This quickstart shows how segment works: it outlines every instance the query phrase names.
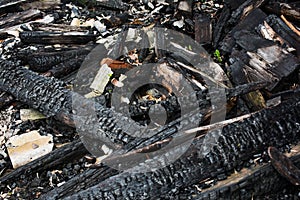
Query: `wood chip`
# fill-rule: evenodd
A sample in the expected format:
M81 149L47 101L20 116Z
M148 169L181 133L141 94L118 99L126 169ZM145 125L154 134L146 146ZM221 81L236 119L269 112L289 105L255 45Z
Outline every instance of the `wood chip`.
M53 142L53 136L51 135L45 136L41 136L38 131L31 131L31 132L23 134L24 135L18 135L11 138L6 142L6 145L10 159L14 168L16 168L26 164L42 156L47 154L52 151L54 145Z

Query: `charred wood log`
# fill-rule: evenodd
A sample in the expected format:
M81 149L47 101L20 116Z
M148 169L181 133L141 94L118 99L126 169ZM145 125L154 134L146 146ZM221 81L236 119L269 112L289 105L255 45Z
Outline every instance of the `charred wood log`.
M211 137L215 142L213 147L209 150L203 150L201 146L204 141L204 137L196 138L194 142L186 154L172 164L164 168L145 173L138 173L139 167L146 167L142 164L131 171L124 172L108 179L95 186L65 199L82 199L86 198L93 199L113 198L118 199L124 198L133 199L154 199L158 196L177 187L186 186L208 178L212 178L229 171L242 164L244 160L250 159L253 155L261 152L269 146L274 146L278 147L299 141L299 120L300 116L298 99L292 99L270 109L266 109L252 115L248 118L228 125L223 128L222 133L218 130L214 131Z
M95 185L102 181L119 173L120 172L116 170L108 167L102 166L104 167L98 167L94 169L89 169L81 174L73 178L60 187L56 188L45 194L40 197L40 199L46 199L50 196L54 199L60 199L64 197L64 196L68 196L80 191L86 189Z
M72 101L76 100L82 106L78 106L78 109L84 109L88 106L93 107L94 103L88 100L83 97L68 90L63 87L63 83L51 78L42 77L33 72L21 67L16 63L1 60L0 79L0 89L4 91L9 92L15 96L17 100L19 100L27 104L41 112L43 114L49 117L54 116L61 121L71 126L74 126L74 120L72 112ZM76 127L82 129L88 132L87 127L92 127L96 124L99 125L98 132L94 136L99 137L100 140L117 144L122 144L127 143L133 138L125 133L125 132L138 125L129 122L120 115L115 113L111 110L98 104L96 110L98 115L98 119L78 119L83 120L81 124L82 127ZM94 120L100 120L97 122Z
M104 174L117 174L118 172L111 168L105 167L101 167L99 170L91 169L83 173L83 174L72 179L69 182L58 188L56 188L41 197L43 199L47 199L50 195L55 199L59 199L67 195L70 195L81 190L86 189L97 184L100 179L105 180L101 177L109 178ZM175 124L185 119L182 118L167 125L169 126L168 134L164 133L155 135L155 137L152 137L143 142L140 141L140 143L136 142L136 143L132 142L132 143L125 146L128 151L137 148L150 150L159 149L155 146L163 144L159 141L165 141L166 138L177 132L176 129L172 128L172 124ZM228 97L230 97L240 93L241 91L245 92L251 90L260 89L257 87L265 86L265 83L256 84L258 83L253 83L248 85L242 86L237 87L239 88L233 89L228 91ZM102 174L103 170L107 173ZM138 153L141 150L137 150ZM77 184L79 183L85 183L83 184ZM157 143L156 145L155 140Z
M23 43L32 44L32 43L41 44L85 44L96 39L98 35L93 33L85 32L52 32L32 31L25 31L20 33L20 38Z
M275 170L271 163L267 164L261 165L254 166L256 167L245 168L236 174L229 176L225 181L220 181L214 186L210 188L201 191L194 194L192 199L205 199L214 200L226 198L233 199L248 199L262 197L268 194L275 193L287 187L293 187L290 183ZM300 167L300 163L299 146L296 146L294 149L296 153L292 153L288 155L290 159L296 166ZM169 196L165 199L171 199Z
M85 56L82 56L82 55L77 58L73 58L69 60L63 62L59 64L52 67L52 69L48 70L45 74L45 75L50 76L52 76L56 78L61 78L65 76L66 76L72 72L79 69L80 68L82 63L85 58Z
M26 55L29 53L22 53L17 56L24 62L29 64L31 70L38 72L45 72L51 70L54 66L59 64L61 63L65 63L68 65L67 62L68 61L72 59L77 60L78 58L78 62L82 61L84 56L88 55L92 48L92 46L87 46L87 47L76 50L64 51L48 52L44 52L34 53L30 56ZM71 62L74 64L74 61ZM55 67L58 68L60 67Z
M33 31L43 31L48 32L46 31L61 32L70 32L75 31L82 32L87 31L90 29L87 27L80 27L68 25L56 24L49 24L37 22L31 22L30 25Z
M0 29L7 28L5 27L10 27L15 25L20 24L31 21L32 20L42 16L42 12L36 9L29 9L31 10L24 11L20 13L15 13L2 18L0 24Z

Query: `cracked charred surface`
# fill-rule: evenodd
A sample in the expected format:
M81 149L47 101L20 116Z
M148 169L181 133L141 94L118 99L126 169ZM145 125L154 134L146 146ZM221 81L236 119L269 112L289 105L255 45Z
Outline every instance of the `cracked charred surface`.
M150 172L144 173L138 173L139 167L143 167L143 164L129 171L124 172L108 179L95 186L65 199L125 199L154 199L160 195L177 187L186 186L208 178L215 177L220 174L230 171L236 167L242 165L243 161L247 160L255 154L267 149L270 145L278 147L299 141L299 136L300 126L299 122L300 118L300 103L298 99L291 99L275 107L261 111L242 121L230 124L224 127L222 131L216 130L212 132L210 136L215 143L210 150L206 149L210 146L203 147L204 137L196 138L188 152L178 160L167 167ZM206 155L203 153L207 151Z
M83 107L93 106L94 104L77 94L64 88L64 83L52 78L48 78L37 75L37 74L19 66L17 62L4 61L0 61L1 68L0 69L0 86L1 90L11 93L19 100L27 104L36 109L48 117L54 116L68 125L74 126L72 102L75 99L80 102L81 101ZM121 124L124 124L125 119L124 119L119 115L113 115L111 110L100 105L97 105L96 111L97 109L98 119L79 119L82 126L76 126L83 131L87 131L87 127L97 124L97 132L93 136L104 141L111 142L118 144L124 144L131 140L131 137L123 131L125 126L121 128L118 124L118 122L124 120Z

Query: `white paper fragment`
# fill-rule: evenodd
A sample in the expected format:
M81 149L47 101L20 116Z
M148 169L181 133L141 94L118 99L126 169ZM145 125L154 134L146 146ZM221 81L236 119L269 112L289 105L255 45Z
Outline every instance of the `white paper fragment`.
M21 109L20 112L20 117L22 121L33 120L43 119L48 118L36 110L32 109Z
M10 138L6 143L7 150L12 164L14 169L21 166L26 164L38 158L47 154L52 151L54 145L53 142L53 135L41 136L38 131L32 131L21 135L17 135Z

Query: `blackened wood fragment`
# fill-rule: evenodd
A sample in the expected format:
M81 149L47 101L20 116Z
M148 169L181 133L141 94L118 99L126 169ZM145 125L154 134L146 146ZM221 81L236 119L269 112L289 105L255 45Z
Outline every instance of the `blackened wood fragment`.
M62 24L49 24L38 22L31 22L30 25L33 31L43 31L50 32L48 31L61 32L70 32L75 31L82 32L87 31L90 29L87 27L80 27Z
M13 26L19 24L25 23L42 16L42 12L36 9L29 9L31 10L23 11L24 12L10 14L5 17L3 17L0 21L0 29L1 29Z
M268 152L269 155L272 162L272 164L279 174L280 174L288 180L293 184L296 185L300 185L300 170L293 164L291 160L281 153L277 148L273 147L269 147Z
M84 55L82 56L77 57L79 58L73 58L69 60L64 61L61 63L57 65L56 65L51 69L45 73L48 76L52 76L56 78L61 78L68 75L69 74L80 68L82 63L86 56Z
M258 9L261 5L265 3L265 0L246 0L245 2L240 5L237 9L233 11L231 15L231 19L227 22L230 24L235 24L241 20L242 20L250 14L253 10Z
M38 9L43 10L48 9L60 4L60 0L12 0L10 1L8 0L4 0L0 2L0 15L10 13L12 13L24 11L31 9Z
M129 132L132 128L136 128L137 125L129 122L121 116L116 113L112 115L113 111L98 104L96 105L92 102L78 94L70 91L63 87L63 83L52 78L47 78L39 75L29 70L19 66L18 62L5 61L1 60L0 63L1 66L0 71L0 89L4 91L9 92L16 97L16 99L25 103L36 109L43 114L47 116L54 116L67 125L74 126L73 112L75 108L71 106L73 104L77 105L76 110L77 113L82 111L87 107L92 107L96 106L97 116L96 118L79 118L76 128L87 135L94 131L94 134L90 135L90 137L98 138L102 142L121 144L127 143L133 138L125 132ZM92 131L87 128L93 128L95 125L100 127Z
M255 154L260 153L271 145L278 147L299 141L299 123L296 122L300 119L299 99L292 99L274 107L254 114L240 122L233 123L224 127L221 134L217 129L211 137L215 140L214 148L207 152L201 148L204 138L202 137L196 139L186 154L172 164L164 168L145 173L137 173L139 167L144 167L144 164L131 171L127 171L112 177L86 190L73 195L64 199L80 199L84 198L95 199L105 198L112 195L116 198L126 198L130 199L145 198L154 198L166 192L178 187L185 186L201 181L207 178L213 178L220 174L230 171L241 164L245 160L249 159Z
M0 95L0 109L8 105L14 101L14 97L10 94L5 92L1 92Z
M8 38L9 36L9 34L5 32L0 32L0 40L3 40Z
M202 44L209 43L207 44L211 43L212 37L212 26L211 21L209 17L205 15L198 15L195 19L195 39L198 43Z
M108 19L102 19L101 22L108 28L116 27L120 26L124 24L128 21L128 17L129 17L128 13L120 13L122 14L113 15Z
M166 40L164 33L164 32L161 28L157 28L155 31L155 51L156 55L158 58L159 59L165 57L167 52L166 51L167 47L165 46L167 45L165 40Z
M299 64L299 60L293 55L285 51L275 43L272 41L264 39L256 35L246 31L241 31L235 33L234 37L238 45L242 47L245 51L245 55L239 58L246 64L243 68L246 72L251 81L257 81L272 80L277 81L268 87L269 91L273 89L281 79L288 76L297 69ZM251 67L252 68L247 68L247 65Z
M239 172L228 177L228 179L223 181L218 182L217 184L207 189L203 189L201 192L197 191L193 199L199 199L203 200L206 199L210 200L227 199L249 199L262 197L266 195L275 193L283 189L292 185L279 174L270 163L269 164L259 165L253 166L249 168L244 168ZM300 164L299 145L294 148L295 153L289 154L288 159L292 161L299 168Z
M92 47L93 46L86 46L86 47L75 50L64 51L44 52L32 53L31 56L28 56L27 52L21 54L17 56L23 61L29 64L31 70L38 72L45 72L49 70L54 66L60 64L60 63L69 61L71 59L80 59L77 61L83 60L82 56L83 57L87 56L90 51L91 51Z
M25 31L20 33L20 38L23 43L32 44L32 43L37 44L85 44L91 41L95 41L98 35L93 33L85 32L52 32L32 31Z
M267 16L264 12L259 9L255 9L249 14L248 14L246 18L239 22L239 24L234 27L227 35L221 43L220 45L221 45L220 49L226 52L230 53L235 44L235 42L233 36L235 33L236 32L243 30L253 31L255 28L257 26L264 21Z
M300 11L299 7L295 7L291 2L290 4L277 2L270 2L264 7L269 11L270 11L275 14L279 15L283 15L289 18L290 19L297 21L298 20L299 22L300 18Z
M300 40L299 36L292 31L281 19L274 15L271 15L266 18L266 22L271 26L273 30L293 47L297 50L297 54L299 58L300 56Z
M11 1L7 0L4 0L0 2L0 15L5 14L12 12L20 11L22 10L18 9L18 5L20 5L22 3L28 1L26 0L15 0Z
M217 19L217 23L214 27L213 32L213 45L215 49L219 45L219 41L223 38L222 37L223 32L227 33L229 31L225 32L225 25L226 25L228 20L230 17L230 10L226 4L223 8L218 20Z
M224 3L229 6L229 7L231 10L235 10L247 0L224 0Z

